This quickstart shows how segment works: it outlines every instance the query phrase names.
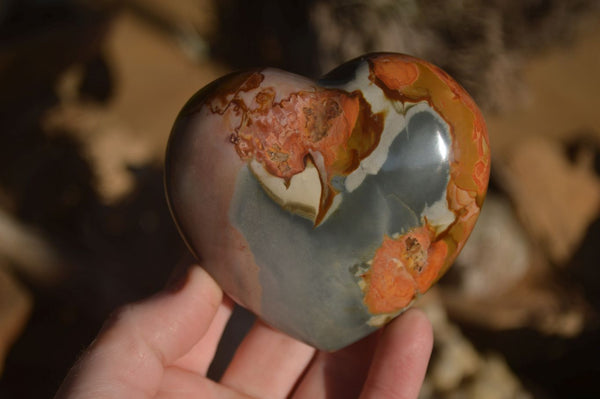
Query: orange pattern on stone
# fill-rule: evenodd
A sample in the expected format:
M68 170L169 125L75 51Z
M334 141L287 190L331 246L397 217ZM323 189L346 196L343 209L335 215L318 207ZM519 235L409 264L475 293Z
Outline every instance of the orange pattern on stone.
M427 255L435 266L427 270L427 280L420 287L426 290L444 274L464 245L474 226L486 193L491 164L490 159L489 140L483 116L473 100L462 87L438 67L410 56L385 54L371 58L372 72L385 87L381 88L394 100L427 101L448 124L452 138L452 158L450 164L450 177L447 189L447 200L449 209L456 215L455 221L440 235L431 237L432 254ZM393 279L397 272L393 272L389 262L382 262L386 267L380 265L374 271L376 255L370 274L391 273L388 277L366 278L367 287L365 297L365 301L371 313L383 313L397 311L407 306L414 296L407 302L406 295L402 301L391 287L381 283L376 289L369 286L383 279ZM389 248L391 244L385 238L381 248ZM399 288L399 292L413 289L410 282L407 287ZM402 244L395 243L396 251ZM397 78L390 76L395 73L399 74ZM384 299L385 295L390 295L389 300ZM389 88L396 91L389 94ZM421 288L417 292L425 292Z
M395 90L400 90L414 83L419 74L418 69L414 63L400 59L383 56L378 58L373 67L373 71L378 78L390 89Z
M392 238L385 236L382 245L378 248L372 261L369 269L362 277L365 283L365 292L364 301L371 314L391 313L398 311L408 306L415 297L419 294L425 293L435 281L447 255L448 249L444 241L431 242L435 234L429 226L423 226L414 229L402 235Z

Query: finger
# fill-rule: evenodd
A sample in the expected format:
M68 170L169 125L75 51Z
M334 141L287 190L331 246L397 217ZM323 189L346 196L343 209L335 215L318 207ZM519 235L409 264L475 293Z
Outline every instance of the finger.
M179 291L164 293L137 304L127 306L120 311L103 330L88 352L69 374L57 397L152 397L158 390L165 365L171 364L194 346L206 332L221 302L222 292L212 278L201 267L191 267L184 286Z
M209 399L256 399L219 384L207 378L200 377L195 373L175 367L168 367L165 371L160 389L154 399L167 399L171 398L176 399L196 398Z
M294 393L293 398L327 398L331 399L340 398L344 399L358 397L367 375L379 336L379 331L345 348L335 352L319 352L314 359Z
M315 349L280 332L258 321L254 325L237 350L230 364L222 377L221 383L248 395L260 398L282 398L287 397L315 353Z
M427 367L433 344L433 338L432 327L425 315L419 310L411 309L388 325L384 330L373 358L372 364L360 399L391 399L395 398L410 399L417 399Z
M229 320L233 310L234 305L232 300L228 297L225 297L217 312L208 330L202 338L194 346L191 350L173 363L174 366L194 372L205 376L213 359L219 342L221 338L226 325Z

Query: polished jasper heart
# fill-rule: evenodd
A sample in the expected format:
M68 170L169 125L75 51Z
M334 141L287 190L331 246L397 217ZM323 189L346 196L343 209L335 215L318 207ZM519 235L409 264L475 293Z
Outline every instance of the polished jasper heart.
M172 213L186 243L227 294L273 326L320 349L335 350L362 338L405 310L446 271L464 245L476 221L485 195L490 167L488 139L482 115L469 95L442 70L424 61L406 55L382 53L363 56L337 68L318 81L271 68L230 74L204 87L184 106L173 127L166 158L166 191Z

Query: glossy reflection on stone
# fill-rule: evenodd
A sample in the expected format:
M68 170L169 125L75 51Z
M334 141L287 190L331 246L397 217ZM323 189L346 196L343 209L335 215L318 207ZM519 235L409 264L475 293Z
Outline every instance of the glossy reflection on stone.
M444 72L429 63L406 55L384 53L367 55L344 64L317 81L271 68L230 74L204 87L183 108L174 126L167 153L166 170L167 195L171 211L188 246L229 295L275 327L320 349L335 350L358 340L405 310L447 270L467 239L475 223L486 192L490 166L489 143L482 115L468 94Z

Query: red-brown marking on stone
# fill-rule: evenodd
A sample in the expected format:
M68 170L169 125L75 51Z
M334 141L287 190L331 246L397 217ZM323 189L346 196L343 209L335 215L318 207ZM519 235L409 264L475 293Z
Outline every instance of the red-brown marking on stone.
M339 91L319 90L314 92L300 91L279 102L274 102L275 92L270 88L265 88L256 95L257 108L246 110L244 124L238 128L237 135L250 151L240 151L239 144L236 149L242 159L248 159L252 157L264 165L268 172L286 180L305 169L305 157L312 151L322 154L326 171L330 172L339 152L350 137L359 111L357 99Z
M240 86L239 90L241 91L245 91L246 92L254 89L260 86L264 79L264 75L260 73L254 73Z

